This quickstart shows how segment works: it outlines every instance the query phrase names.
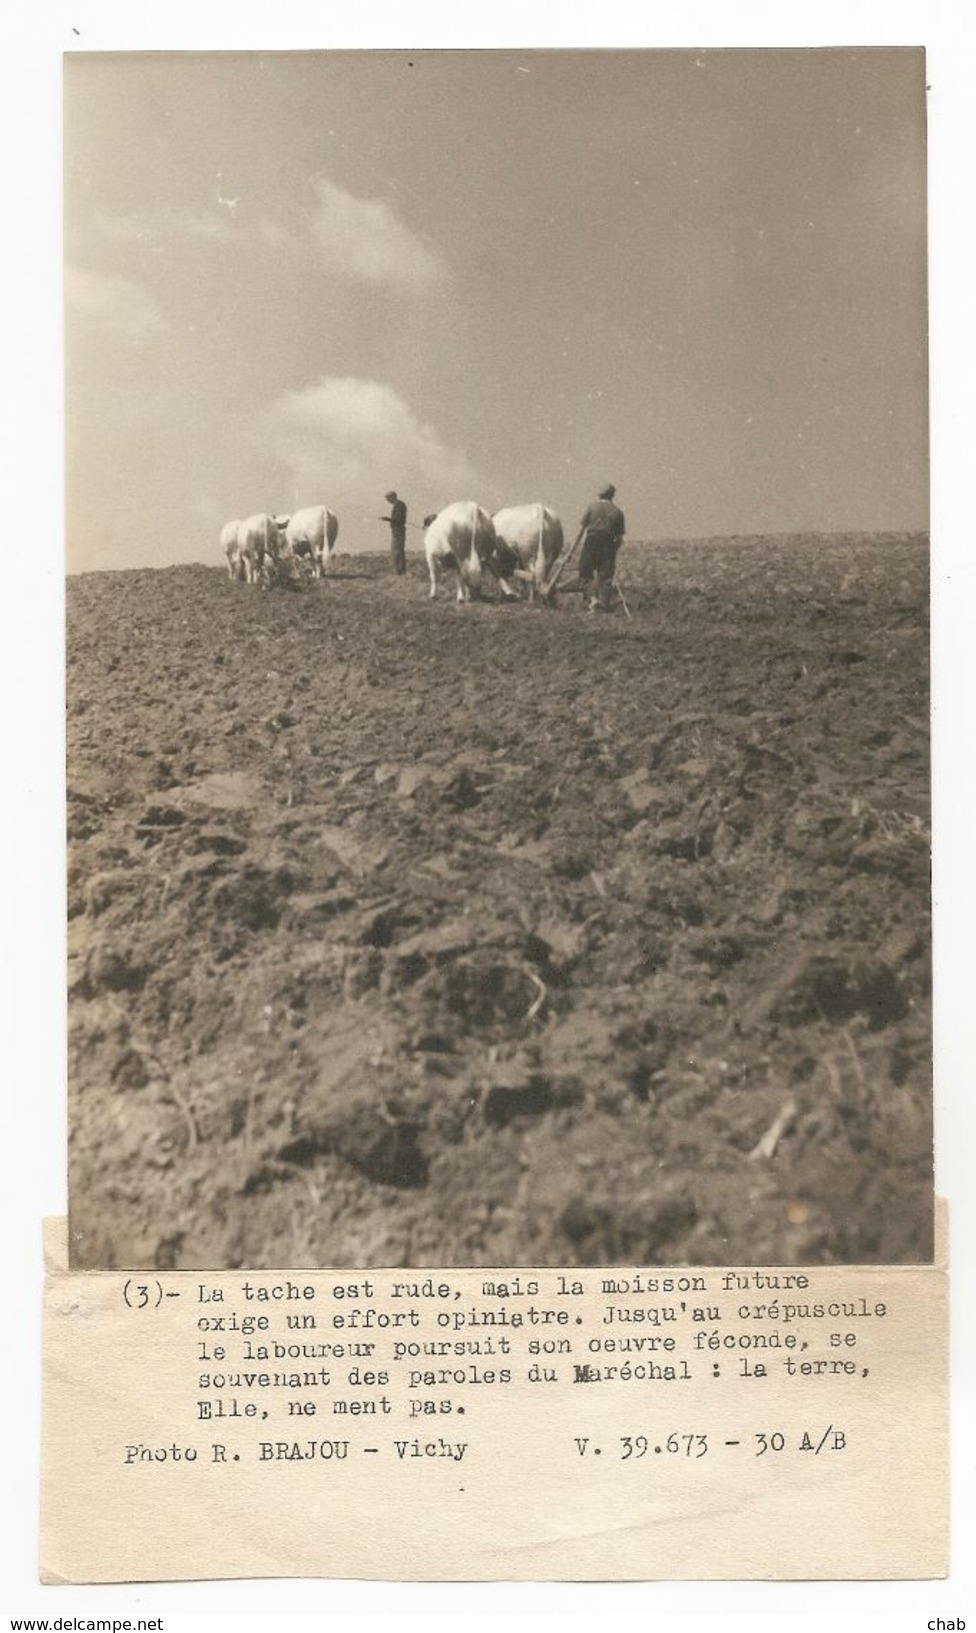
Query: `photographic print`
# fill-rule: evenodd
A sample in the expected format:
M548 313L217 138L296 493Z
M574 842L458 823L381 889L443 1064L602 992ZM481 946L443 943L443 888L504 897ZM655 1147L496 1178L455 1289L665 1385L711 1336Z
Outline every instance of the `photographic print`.
M72 53L64 60L65 166L70 1255L73 1269L928 1263L933 1256L924 54L916 49Z

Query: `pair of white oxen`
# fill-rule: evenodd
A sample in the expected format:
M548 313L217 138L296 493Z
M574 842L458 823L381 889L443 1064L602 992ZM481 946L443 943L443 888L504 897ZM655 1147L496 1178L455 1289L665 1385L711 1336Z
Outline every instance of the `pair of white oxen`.
M479 595L486 569L496 579L506 597L518 594L515 580L527 583L531 595L543 590L563 545L563 526L557 514L542 503L508 507L491 515L472 500L453 503L425 520L425 550L430 582L430 597L435 599L441 574L453 570L457 576L457 600L464 603ZM337 516L322 505L302 509L287 517L262 514L226 524L220 536L231 580L270 584L290 565L300 563L321 578L326 562L334 552L339 530Z
M466 602L480 594L485 569L496 578L505 596L517 596L516 579L528 584L530 598L545 590L553 566L563 547L563 526L557 514L542 503L508 507L491 515L471 500L453 504L425 520L425 550L430 580L430 598L436 597L440 573L449 568L457 573L457 601Z
M274 516L260 512L244 520L228 522L221 531L221 542L231 579L255 583L272 584L287 567L302 563L316 577L321 577L326 560L333 553L338 535L338 520L334 513L321 505L302 509L289 516Z

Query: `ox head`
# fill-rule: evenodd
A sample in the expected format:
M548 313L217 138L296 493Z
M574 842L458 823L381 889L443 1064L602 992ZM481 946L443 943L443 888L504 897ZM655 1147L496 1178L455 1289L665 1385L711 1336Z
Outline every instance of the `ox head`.
M437 513L430 513L424 517L423 524L424 529L427 529L433 522L436 518Z

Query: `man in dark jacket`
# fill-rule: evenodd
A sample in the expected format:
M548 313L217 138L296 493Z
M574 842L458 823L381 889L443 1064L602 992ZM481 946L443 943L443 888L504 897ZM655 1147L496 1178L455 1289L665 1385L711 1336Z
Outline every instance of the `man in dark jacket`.
M405 552L406 542L407 508L406 503L399 497L394 489L384 495L391 508L390 515L379 518L390 523L393 570L397 576L406 574L406 561Z
M595 578L595 592L589 600L588 610L609 610L611 590L614 578L617 553L625 535L625 520L623 512L613 503L615 488L611 483L599 490L598 498L588 506L582 517L579 536L583 539L579 568L579 580L588 590Z

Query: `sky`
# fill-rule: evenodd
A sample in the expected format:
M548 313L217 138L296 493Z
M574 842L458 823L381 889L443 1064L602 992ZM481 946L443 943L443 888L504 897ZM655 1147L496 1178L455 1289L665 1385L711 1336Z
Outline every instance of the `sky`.
M924 57L919 50L827 50L78 53L65 58L66 503L70 570L220 560L218 532L229 518L323 502L339 514L341 548L383 549L384 492L396 487L415 521L455 499L474 498L488 508L543 500L573 525L600 485L613 480L633 539L821 530L923 530L927 524Z

